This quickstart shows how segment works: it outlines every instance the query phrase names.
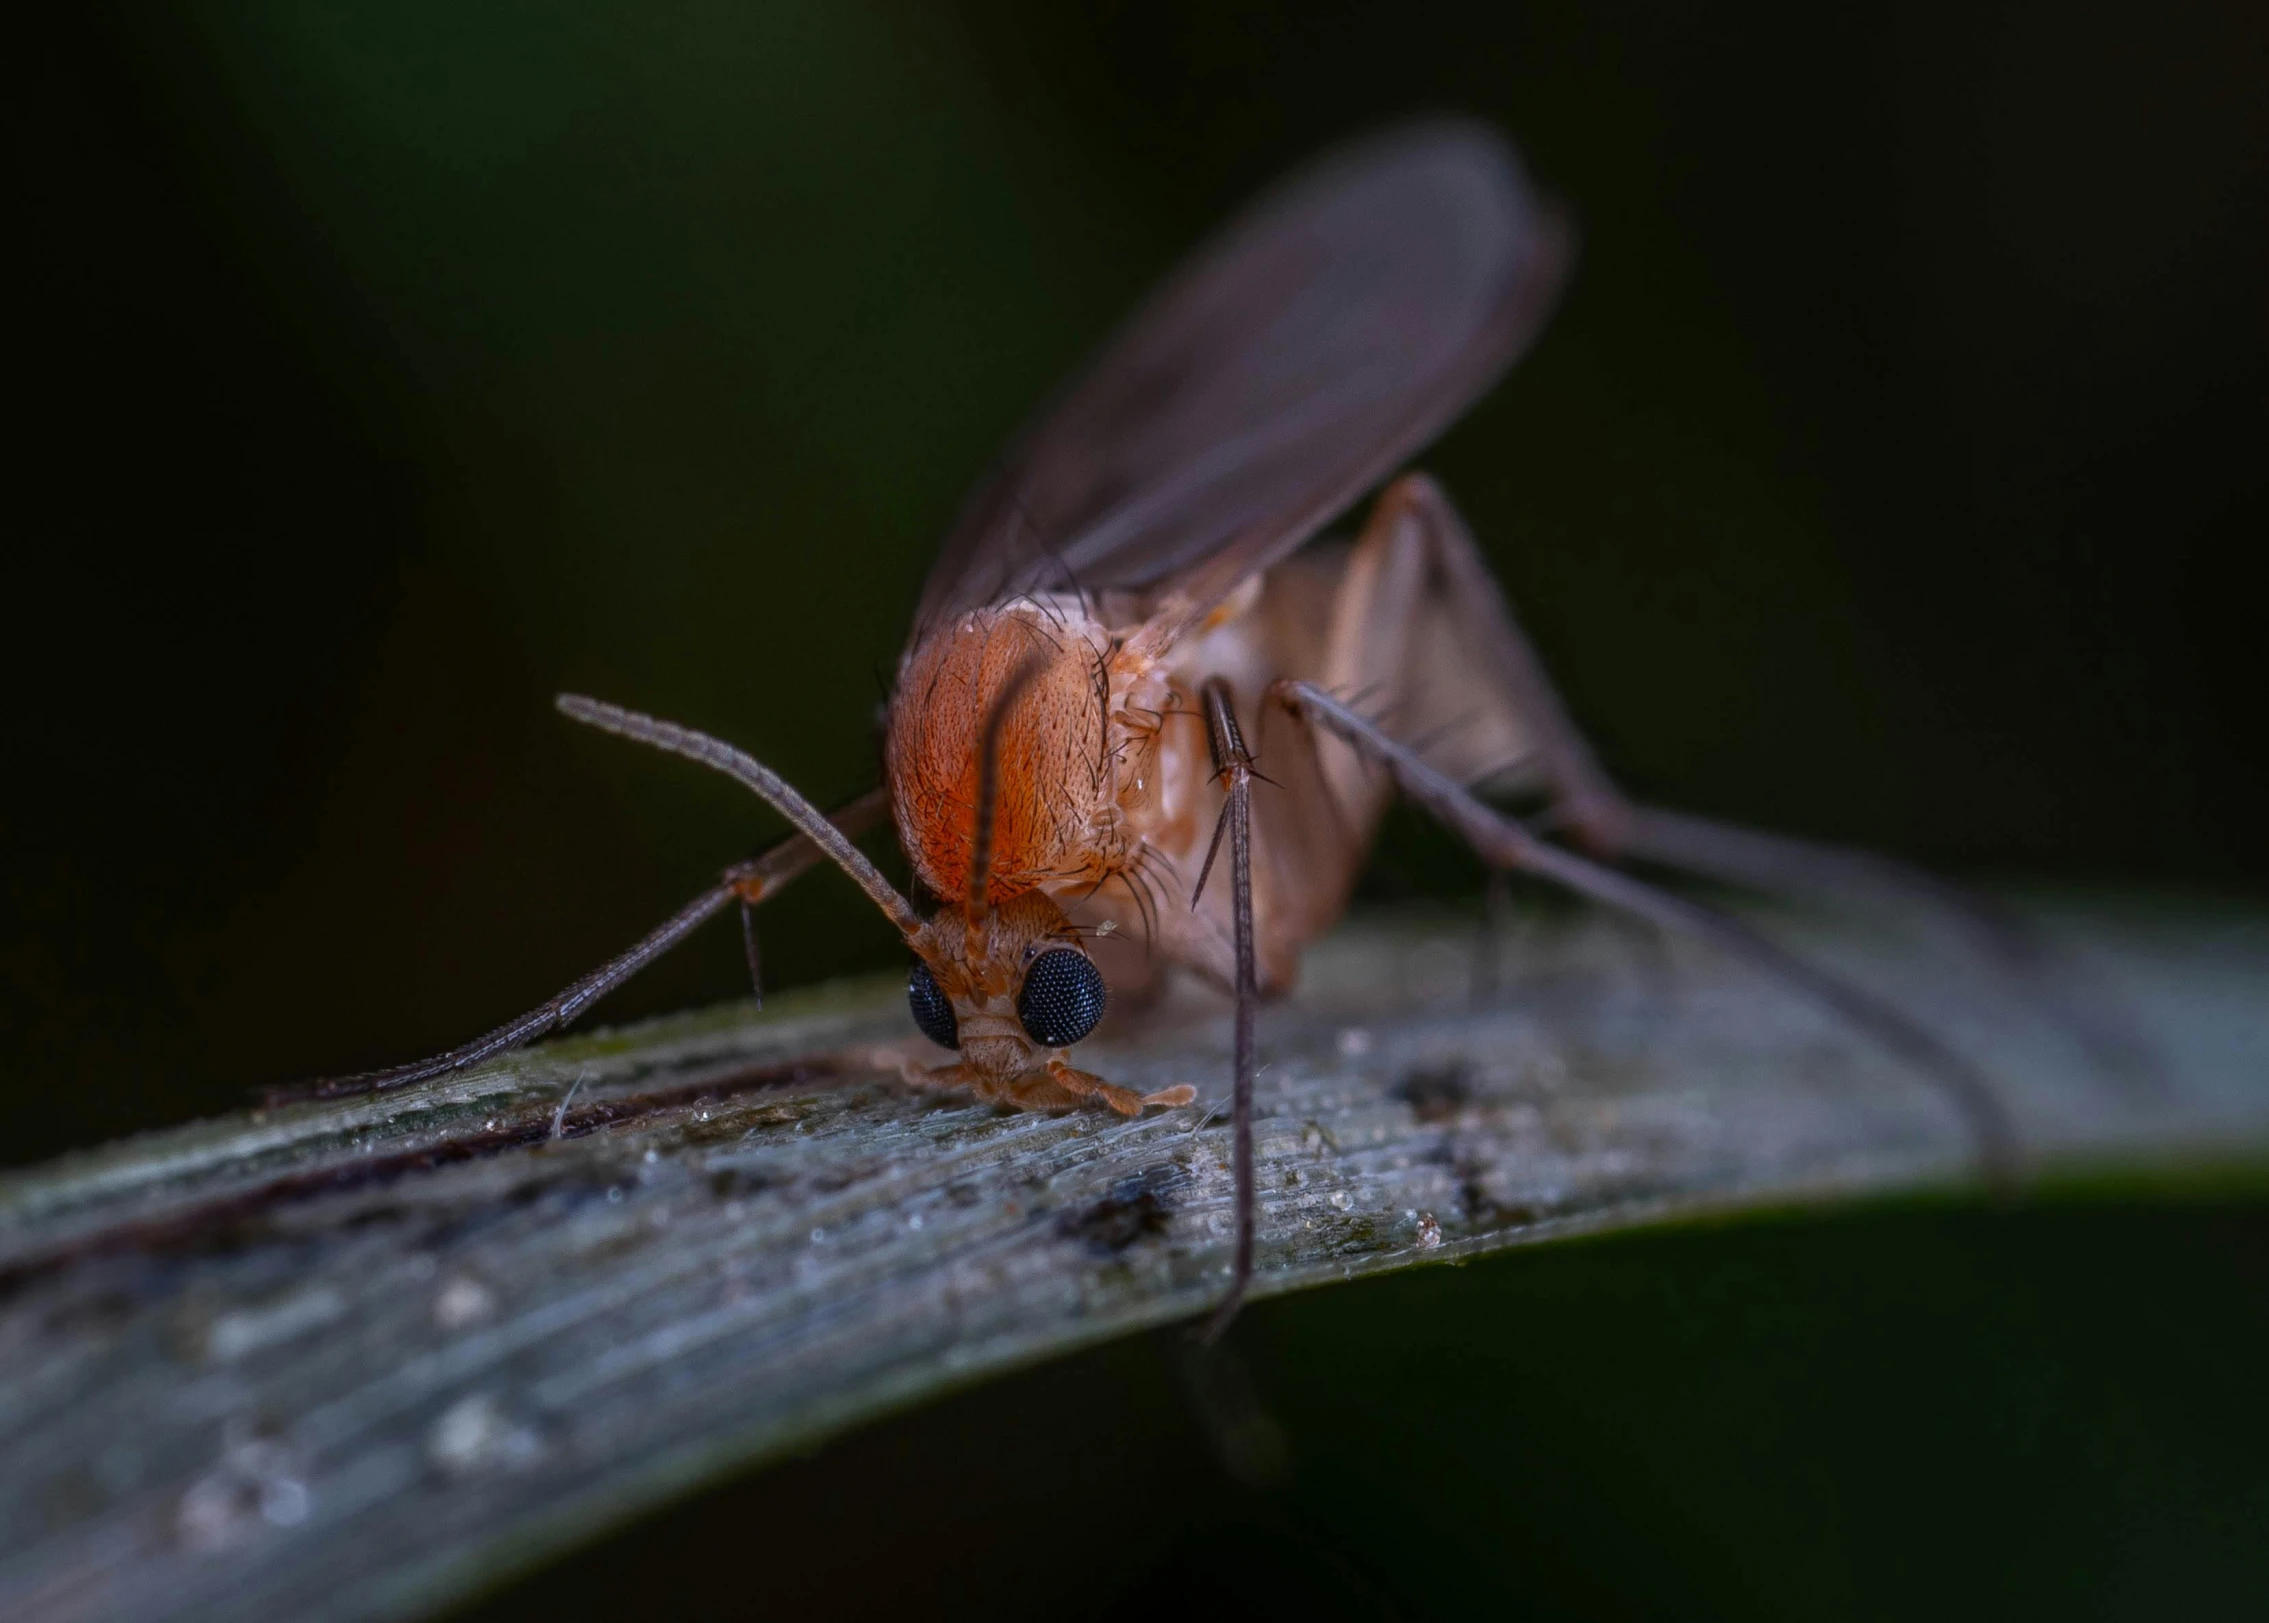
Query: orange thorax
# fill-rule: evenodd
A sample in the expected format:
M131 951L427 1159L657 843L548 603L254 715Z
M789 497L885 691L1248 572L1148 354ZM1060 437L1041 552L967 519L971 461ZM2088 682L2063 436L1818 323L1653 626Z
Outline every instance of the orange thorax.
M957 901L966 894L974 837L984 731L996 698L1034 648L1043 651L1047 663L1009 711L1002 729L990 893L996 904L1027 892L1095 883L1120 868L1123 840L1116 834L1117 787L1125 729L1112 712L1112 649L1103 628L1082 614L1021 605L966 614L929 632L906 655L889 709L885 764L896 826L917 878L935 897Z

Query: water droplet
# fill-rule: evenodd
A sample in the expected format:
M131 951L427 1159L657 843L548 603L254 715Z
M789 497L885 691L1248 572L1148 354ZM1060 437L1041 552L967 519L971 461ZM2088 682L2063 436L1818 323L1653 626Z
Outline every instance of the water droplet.
M493 1294L477 1280L461 1275L452 1278L437 1292L432 1307L432 1315L438 1327L450 1330L460 1329L488 1316L494 1309Z
M273 1526L286 1527L296 1526L305 1520L309 1512L311 1496L304 1484L291 1477L277 1477L263 1484L258 1497L263 1518Z

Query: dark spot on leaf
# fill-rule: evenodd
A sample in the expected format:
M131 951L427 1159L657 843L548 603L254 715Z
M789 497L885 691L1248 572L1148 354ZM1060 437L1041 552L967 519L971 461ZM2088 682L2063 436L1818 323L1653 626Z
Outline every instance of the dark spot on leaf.
M582 1137L699 1105L725 1102L747 1092L805 1084L835 1074L832 1060L801 1060L779 1065L749 1067L675 1087L597 1098L563 1110L544 1102L512 1110L480 1127L409 1147L327 1157L274 1176L260 1184L146 1218L132 1219L0 1263L0 1298L88 1256L134 1253L149 1255L212 1255L264 1243L277 1232L277 1213L311 1200L390 1187L403 1177ZM373 1205L359 1215L363 1222L387 1221L397 1209Z
M1065 1211L1056 1220L1057 1235L1078 1240L1090 1250L1105 1255L1120 1253L1143 1238L1163 1233L1186 1174L1177 1166L1164 1162L1120 1181L1106 1197L1082 1207Z
M1393 1088L1394 1096L1408 1103L1420 1121L1435 1122L1451 1117L1468 1102L1472 1095L1471 1069L1466 1062L1462 1059L1411 1069Z
M777 1180L761 1171L740 1166L726 1166L713 1169L707 1175L708 1188L717 1199L724 1200L755 1194L773 1187Z
M1487 1168L1479 1164L1461 1161L1455 1164L1466 1226L1475 1231L1486 1232L1521 1228L1542 1220L1550 1214L1543 1208L1524 1201L1500 1201L1490 1194L1484 1180Z

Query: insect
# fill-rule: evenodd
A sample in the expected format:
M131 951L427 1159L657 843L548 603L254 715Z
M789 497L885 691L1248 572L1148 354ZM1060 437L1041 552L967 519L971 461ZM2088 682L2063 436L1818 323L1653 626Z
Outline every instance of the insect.
M1624 873L1629 857L1767 887L1881 876L1867 859L1632 804L1574 727L1447 495L1405 464L1500 377L1543 326L1571 265L1571 232L1501 139L1473 123L1437 122L1396 129L1338 150L1261 197L1161 285L974 495L928 578L887 709L883 788L828 817L746 752L703 734L585 697L558 701L568 716L725 772L773 805L799 832L772 852L735 868L644 941L530 1014L450 1054L320 1090L395 1086L464 1067L559 1027L718 912L739 903L755 977L753 906L823 858L856 881L911 948L909 1003L916 1026L953 1056L914 1079L1016 1109L1140 1111L1192 1102L1189 1085L1141 1095L1075 1066L1070 1053L1120 996L1171 968L1195 973L1235 999L1231 1106L1238 1218L1233 1275L1211 1325L1225 1325L1252 1278L1255 1238L1252 1131L1256 1004L1294 984L1302 949L1339 918L1390 797L1398 790L1454 828L1492 868L1529 873L1663 927L1699 934L1742 953L1898 1054L1953 1098L1995 1168L2012 1164L2015 1138L1993 1090L1968 1061L1887 1003L1784 952L1744 923ZM852 840L887 813L910 863L916 896L901 895ZM1318 532L1384 483L1352 542L1317 542ZM1476 783L1541 802L1542 821L1517 820L1477 795Z

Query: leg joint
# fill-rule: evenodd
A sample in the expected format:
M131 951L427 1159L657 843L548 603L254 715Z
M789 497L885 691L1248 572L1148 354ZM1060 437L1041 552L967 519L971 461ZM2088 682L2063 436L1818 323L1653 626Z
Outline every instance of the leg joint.
M1201 690L1215 775L1225 788L1252 775L1254 760L1244 741L1234 710L1232 695L1225 678L1217 676L1207 679Z

